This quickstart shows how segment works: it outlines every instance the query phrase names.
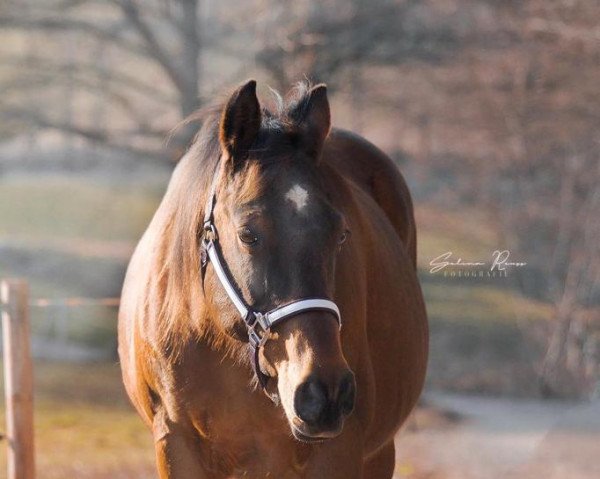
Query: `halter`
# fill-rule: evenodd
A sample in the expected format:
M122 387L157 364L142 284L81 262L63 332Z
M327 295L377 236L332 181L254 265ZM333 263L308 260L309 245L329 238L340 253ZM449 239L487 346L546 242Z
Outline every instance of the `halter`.
M325 311L333 314L341 329L341 317L339 309L333 301L325 298L307 298L299 299L266 312L254 311L243 299L237 287L225 268L218 242L218 236L213 216L216 199L216 184L219 170L217 169L212 184L211 190L205 210L201 248L201 264L203 274L209 261L211 262L218 278L229 298L238 311L247 329L253 370L264 392L273 402L278 403L277 395L270 395L266 389L268 377L261 371L259 363L259 355L260 349L269 339L271 329L278 324L293 316L310 311Z

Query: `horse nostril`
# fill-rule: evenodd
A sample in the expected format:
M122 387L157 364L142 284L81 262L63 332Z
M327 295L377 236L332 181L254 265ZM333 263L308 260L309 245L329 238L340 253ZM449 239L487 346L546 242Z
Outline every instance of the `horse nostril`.
M327 406L327 391L325 386L317 379L311 378L299 386L296 390L294 400L294 406L297 416L309 425L317 425L322 417L323 413Z
M355 403L356 389L355 378L353 373L349 371L342 380L340 384L338 398L338 404L341 413L345 416L349 415L353 411Z
M336 388L337 394L330 395L327 386L317 378L313 377L309 378L296 389L294 400L294 408L297 416L309 426L317 427L325 427L329 424L334 424L344 417L349 415L354 410L356 391L355 378L353 372L349 371L343 375Z

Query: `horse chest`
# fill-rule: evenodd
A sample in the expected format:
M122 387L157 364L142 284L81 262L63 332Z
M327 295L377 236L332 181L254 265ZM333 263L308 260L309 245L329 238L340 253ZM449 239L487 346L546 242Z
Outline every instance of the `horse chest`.
M267 412L258 409L254 411L239 400L224 396L221 401L214 401L197 410L192 419L195 428L203 439L203 443L208 452L207 459L213 463L222 464L227 473L233 477L281 477L298 478L308 456L306 451L290 437L288 426L282 420L280 411L273 406L271 411ZM276 475L268 476L268 472Z
M249 384L250 379L246 371L241 369L225 360L213 363L211 359L205 358L203 365L211 365L180 378L179 396L180 408L185 410L202 443L204 451L203 456L204 461L234 477L267 477L266 472L279 471L272 477L299 478L309 454L309 447L296 441L292 438L283 410L271 403L261 391L252 389Z

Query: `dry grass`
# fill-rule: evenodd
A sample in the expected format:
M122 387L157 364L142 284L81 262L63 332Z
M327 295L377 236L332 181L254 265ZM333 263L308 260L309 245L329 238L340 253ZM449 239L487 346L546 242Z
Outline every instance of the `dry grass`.
M84 478L155 478L153 448L150 434L126 399L121 384L119 368L117 364L58 364L36 363L35 368L35 434L38 477L45 479ZM0 479L5 477L6 450L3 446L0 450Z
M0 190L0 238L7 237L13 241L20 240L33 241L42 237L44 241L66 239L127 241L139 238L156 208L160 199L158 188L138 187L124 184L116 185L82 178L58 176L18 177L3 179Z

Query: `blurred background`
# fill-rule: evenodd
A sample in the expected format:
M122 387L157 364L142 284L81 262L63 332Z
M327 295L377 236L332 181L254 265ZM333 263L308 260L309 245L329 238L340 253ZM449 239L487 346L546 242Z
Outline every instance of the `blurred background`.
M259 81L259 95L267 102L271 87L283 92L304 77L328 83L334 125L359 132L389 154L404 173L414 197L419 235L419 271L431 323L431 354L426 390L421 406L397 439L397 478L600 478L600 284L600 4L594 0L248 0L6 0L0 6L0 277L26 277L31 287L32 344L35 361L37 466L41 478L155 478L151 438L123 395L116 355L116 319L118 298L128 258L161 199L172 170L199 125L191 124L170 136L171 129L191 112L223 95L251 76ZM510 261L528 263L491 278L487 274L495 250L510 250ZM487 263L480 267L450 266L432 274L431 261L449 251L454 261ZM0 446L0 477L4 477L5 448Z

